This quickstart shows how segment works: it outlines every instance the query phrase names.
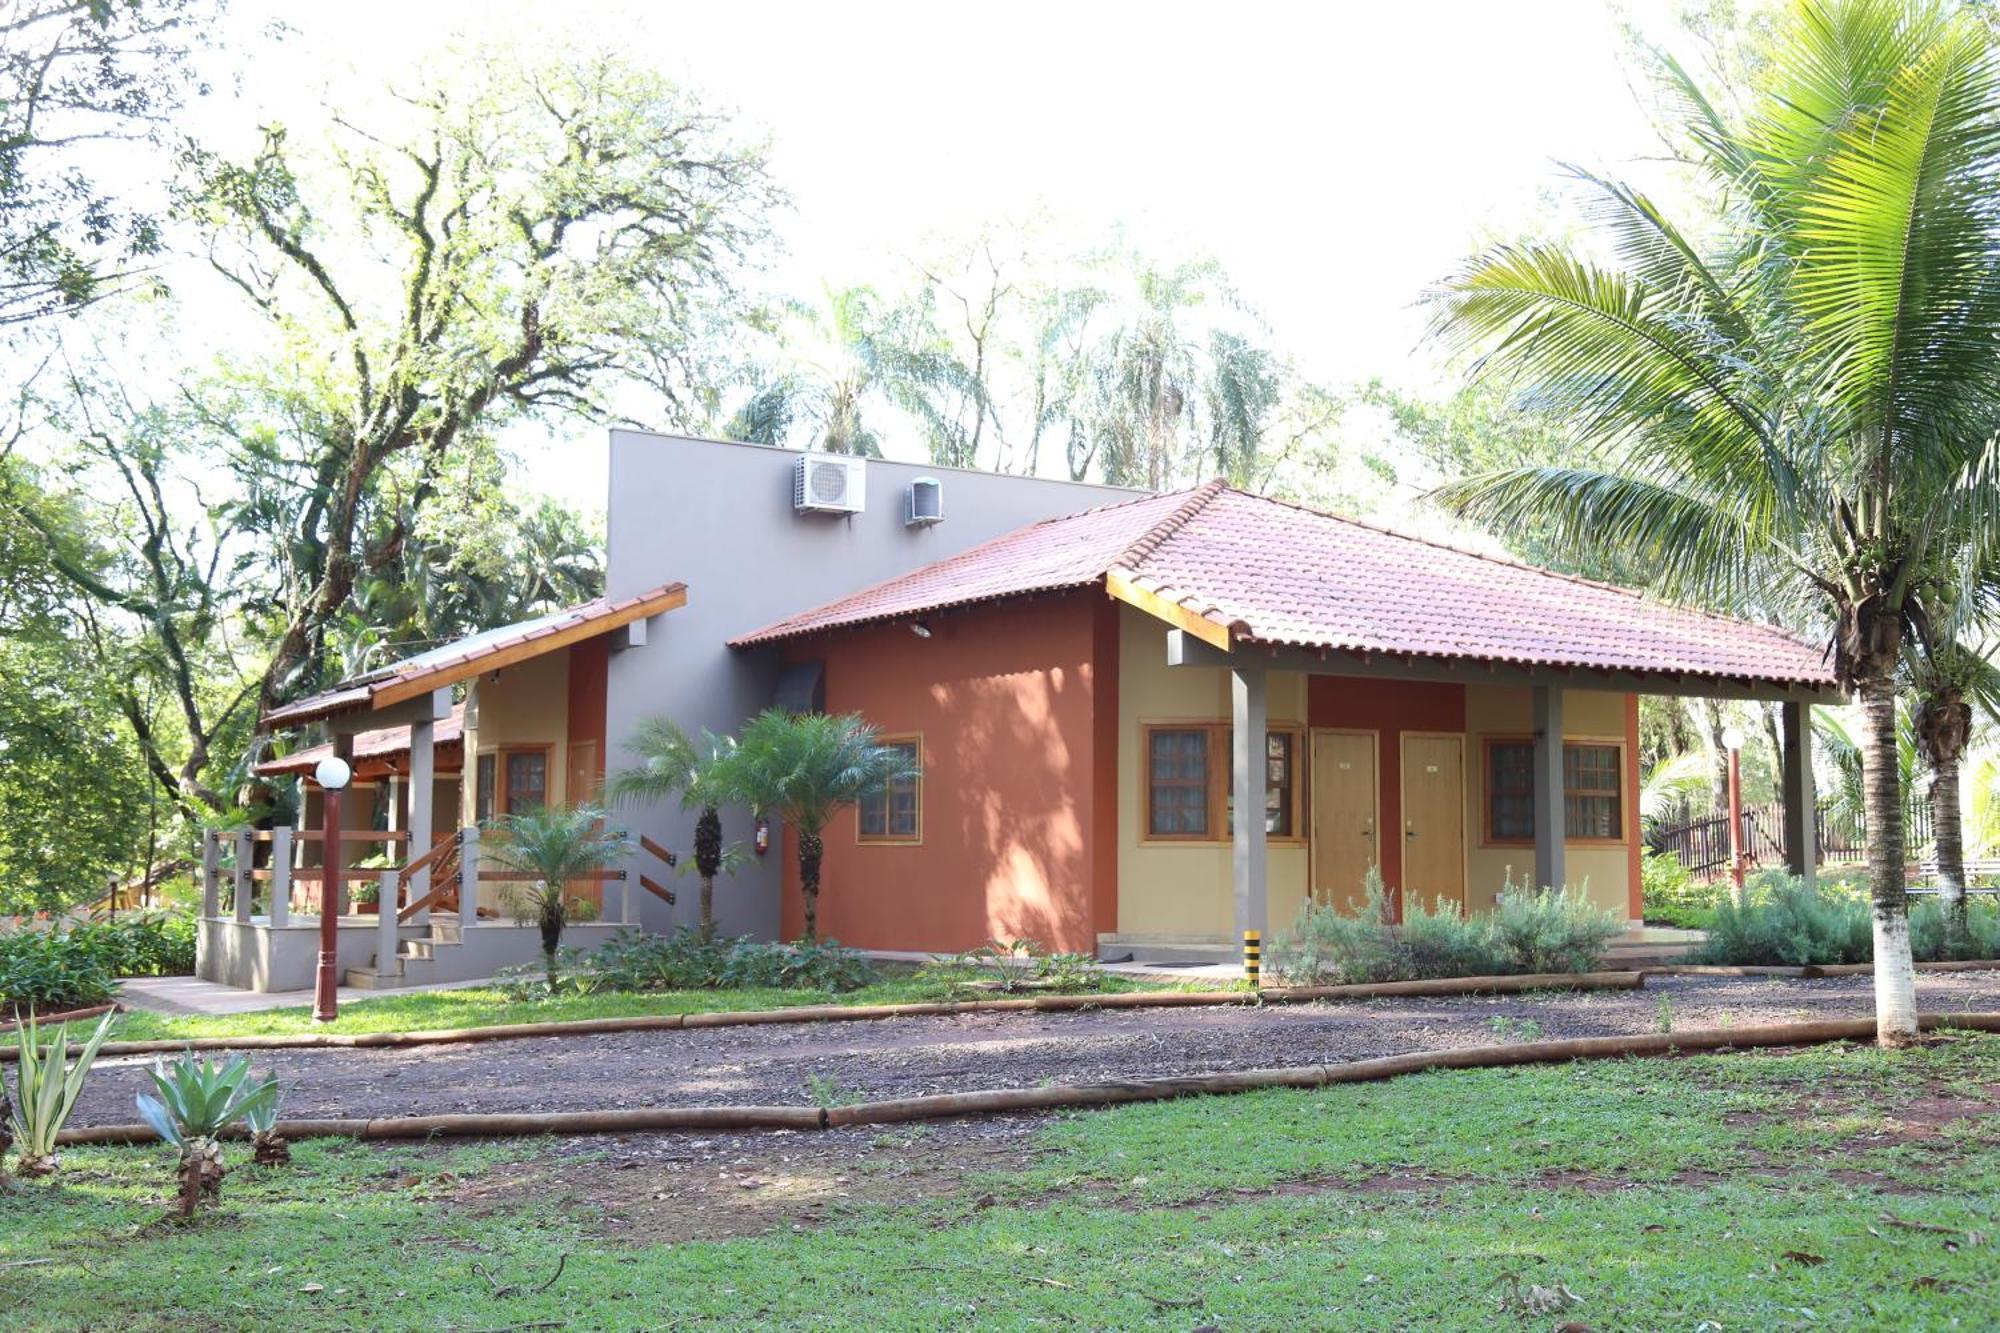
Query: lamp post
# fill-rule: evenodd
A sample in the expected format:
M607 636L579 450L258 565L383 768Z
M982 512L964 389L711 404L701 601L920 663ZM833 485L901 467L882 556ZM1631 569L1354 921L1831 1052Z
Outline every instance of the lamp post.
M1742 900L1746 873L1746 856L1743 841L1742 815L1741 752L1745 739L1741 729L1733 725L1724 729L1721 738L1727 752L1727 797L1729 829L1730 870L1734 899L1739 906Z
M335 755L318 763L314 778L323 791L323 862L320 901L320 944L316 977L314 1021L331 1022L337 1018L337 969L338 919L344 884L340 838L342 795L352 776L349 764Z

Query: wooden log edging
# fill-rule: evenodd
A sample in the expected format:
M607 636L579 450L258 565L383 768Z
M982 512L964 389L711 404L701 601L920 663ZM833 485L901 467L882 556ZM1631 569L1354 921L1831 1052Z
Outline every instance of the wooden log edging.
M1337 986L1206 992L1135 992L1046 995L995 1000L919 1002L866 1006L825 1005L497 1025L452 1029L344 1034L309 1033L108 1041L99 1050L100 1057L222 1050L390 1048L485 1041L772 1024L871 1020L993 1012L1069 1012L1083 1010L1304 1003L1321 1000L1515 993L1551 989L1574 990L1638 989L1644 985L1641 971L1531 974ZM0 1064L18 1059L18 1047L0 1047Z
M919 1096L828 1108L769 1106L672 1107L548 1113L469 1113L420 1116L280 1121L276 1130L289 1139L336 1137L375 1140L445 1137L511 1137L680 1130L813 1130L955 1118L968 1115L1095 1107L1284 1088L1303 1089L1384 1080L1422 1072L1504 1067L1873 1040L1876 1020L1861 1018L1456 1048L1323 1065L1255 1069L1182 1076ZM59 1145L152 1143L158 1138L148 1125L130 1124L65 1129L56 1137ZM1920 1029L2000 1032L2000 1012L1919 1015Z
M1650 975L1730 976L1808 979L1872 975L1875 966L1869 963L1785 966L1781 965L1717 965L1665 964L1643 967L1641 972ZM1940 973L2000 970L2000 960L1944 960L1914 963L1916 971Z

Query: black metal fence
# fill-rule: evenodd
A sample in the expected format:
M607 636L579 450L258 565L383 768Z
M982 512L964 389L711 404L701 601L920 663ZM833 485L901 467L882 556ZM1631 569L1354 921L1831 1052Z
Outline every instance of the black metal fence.
M1672 856L1695 875L1713 875L1728 870L1730 851L1727 814L1687 817L1653 826L1644 837L1651 851ZM1822 804L1815 810L1815 838L1820 863L1857 863L1866 859L1865 830L1857 817L1837 812ZM1785 865L1784 806L1780 801L1743 808L1743 846L1754 864L1766 866ZM1919 803L1906 812L1905 845L1913 850L1929 846L1932 838L1929 806Z

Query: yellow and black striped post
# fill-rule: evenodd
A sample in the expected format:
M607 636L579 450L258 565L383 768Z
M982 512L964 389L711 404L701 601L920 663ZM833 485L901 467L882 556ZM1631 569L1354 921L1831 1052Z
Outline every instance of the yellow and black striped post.
M1261 984L1261 933L1256 930L1245 930L1243 934L1243 952L1245 975L1250 984L1254 987Z

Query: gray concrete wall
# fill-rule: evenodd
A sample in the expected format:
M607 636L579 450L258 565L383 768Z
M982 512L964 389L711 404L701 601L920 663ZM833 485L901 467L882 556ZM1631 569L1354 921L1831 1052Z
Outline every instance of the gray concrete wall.
M796 451L616 430L611 433L608 508L608 595L621 598L676 579L688 584L688 605L653 621L646 646L613 653L609 673L607 772L634 762L620 742L642 715L665 715L689 730L730 731L770 703L778 667L774 651L739 653L725 647L728 639L973 546L1029 523L1132 497L1131 491L1057 480L1017 477L882 460L867 461L865 512L851 517L794 513L791 505ZM777 932L782 844L774 827L771 852L716 889L720 929L770 938ZM690 850L693 818L671 805L619 811L619 823L680 853ZM904 527L907 484L924 475L942 481L945 521L929 528ZM643 918L648 929L662 931L695 921L697 887L683 878L674 908L646 895ZM725 839L749 843L753 829L747 811L724 811Z

